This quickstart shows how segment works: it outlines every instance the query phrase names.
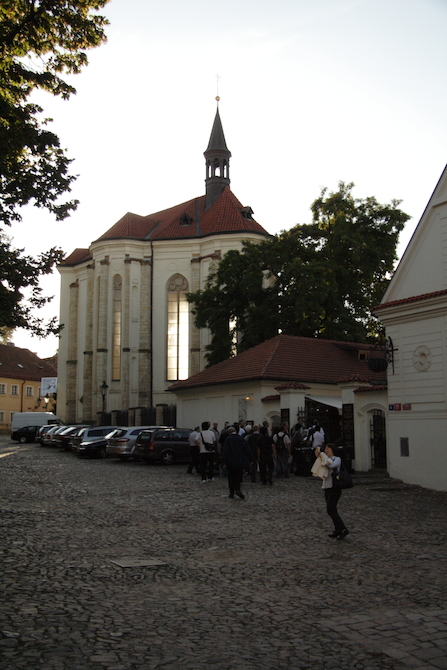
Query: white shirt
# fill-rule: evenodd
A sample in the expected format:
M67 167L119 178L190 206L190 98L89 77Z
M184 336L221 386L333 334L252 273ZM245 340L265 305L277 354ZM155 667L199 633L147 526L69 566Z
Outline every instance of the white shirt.
M323 480L322 488L327 489L333 487L332 478L332 471L338 471L341 467L341 458L337 456L330 458L326 455L323 451L322 454L325 457L323 461L324 465L330 469L329 475L325 478Z
M195 441L199 435L200 434L196 431L192 431L189 436L189 445L192 446L196 445L196 441Z
M322 429L319 431L315 431L312 436L312 445L314 448L321 447L324 443L324 433Z
M208 430L204 430L197 434L196 441L195 439L196 444L200 447L200 453L210 453L205 447L204 442L211 444L215 444L216 440L214 432L209 429Z

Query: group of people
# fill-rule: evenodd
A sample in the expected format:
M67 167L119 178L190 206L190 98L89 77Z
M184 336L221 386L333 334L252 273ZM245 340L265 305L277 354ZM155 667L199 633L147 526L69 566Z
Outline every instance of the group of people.
M205 421L191 432L189 439L191 459L187 472L192 474L194 470L200 474L202 483L213 481L216 467L219 473L228 476L229 498L237 496L241 499L245 498L241 488L244 474L248 473L252 482L256 482L258 468L262 485L273 485L273 474L276 467L276 476L288 478L290 474L290 465L294 467L293 446L304 442L315 450L316 459L321 467L317 468L323 481L327 512L334 524L334 530L329 537L343 540L349 533L337 510L337 505L342 491L333 487L331 473L339 471L342 466L340 457L336 455L334 444L325 444L325 436L323 428L317 424L304 432L300 423L295 425L291 438L288 425L284 423L270 433L268 420L261 425L255 424L253 426L242 421L232 424L226 423L223 431L219 432L218 423Z

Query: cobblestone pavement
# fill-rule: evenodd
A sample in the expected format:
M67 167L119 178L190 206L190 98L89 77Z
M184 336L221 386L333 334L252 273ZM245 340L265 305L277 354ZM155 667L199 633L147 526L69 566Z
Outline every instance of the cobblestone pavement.
M323 670L447 669L447 582L446 578L447 494L402 485L395 481L358 475L355 488L343 493L339 509L352 533L343 542L328 538L332 525L325 512L322 492L317 480L302 478L275 481L273 487L244 482L245 500L230 500L224 478L202 485L197 475L187 475L184 464L168 467L113 460L81 460L69 453L36 445L17 445L5 437L0 438L1 546L0 559L2 598L0 622L0 664L4 670L46 669L57 670Z

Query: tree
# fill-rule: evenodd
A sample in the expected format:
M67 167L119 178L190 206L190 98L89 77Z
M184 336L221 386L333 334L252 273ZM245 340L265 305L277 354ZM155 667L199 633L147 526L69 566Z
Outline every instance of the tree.
M0 11L0 214L4 226L21 220L20 208L29 203L48 210L60 221L67 217L77 206L77 201L59 202L60 197L69 192L75 176L69 174L70 160L60 146L59 138L46 128L50 120L41 118L42 108L29 100L32 93L39 90L67 99L76 92L72 85L60 77L64 74L77 74L87 63L86 50L97 46L105 41L104 27L108 22L104 17L90 14L107 4L108 0L2 0ZM0 309L3 325L10 327L22 326L43 335L47 332L39 326L39 319L29 320L29 310L22 306L23 295L20 289L30 286L32 293L31 307L36 299L39 306L45 299L38 295L36 277L49 271L62 258L60 250L53 249L36 259L24 258L20 251L12 249L6 235L1 231L0 254L12 274L2 267L2 287L0 291ZM25 270L21 283L18 279L19 265ZM25 266L28 262L30 266L28 275Z
M325 188L311 206L313 223L300 225L258 243L245 242L241 251L230 251L210 272L205 288L189 295L197 327L210 329L212 338L206 355L208 366L271 338L280 333L345 341L378 342L383 335L380 324L372 314L372 308L379 303L389 281L396 259L398 236L409 216L399 209L400 201L394 200L388 205L380 205L375 198L356 199L352 194L353 185L340 182L337 191L330 193Z

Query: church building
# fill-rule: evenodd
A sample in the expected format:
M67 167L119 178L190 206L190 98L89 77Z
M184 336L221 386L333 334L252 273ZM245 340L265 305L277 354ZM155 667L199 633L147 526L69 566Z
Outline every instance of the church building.
M205 194L159 212L144 216L128 213L86 249L76 248L59 268L61 279L60 323L64 326L60 339L58 381L58 415L67 422L101 422L104 412L111 413L114 424L133 425L149 420L151 408L158 407L157 420L163 419L161 408L172 403L173 397L166 389L175 382L200 372L205 367L204 350L209 341L209 332L194 327L191 310L186 298L187 293L203 288L212 263L220 260L228 250L242 249L242 240L259 241L269 233L253 219L253 209L242 205L230 189L230 152L227 147L218 108L208 146L204 153L206 166Z

